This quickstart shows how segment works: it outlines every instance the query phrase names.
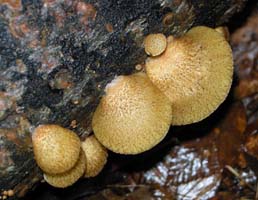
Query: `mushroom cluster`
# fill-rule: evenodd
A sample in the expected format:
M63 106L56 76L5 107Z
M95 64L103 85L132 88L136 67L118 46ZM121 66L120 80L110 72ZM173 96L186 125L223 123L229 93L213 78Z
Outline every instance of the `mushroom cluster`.
M92 128L97 139L108 149L114 152L124 154L137 154L148 150L157 144L164 138L168 131L170 125L184 125L198 122L209 116L224 101L228 94L231 86L233 73L233 61L231 48L227 40L228 34L227 29L221 27L216 29L209 28L204 26L198 26L191 29L184 35L178 38L171 36L167 38L162 34L151 34L146 37L144 41L145 51L149 56L145 63L145 69L146 73L141 72L127 76L120 76L115 78L111 83L106 86L106 93L102 98L94 114L92 122Z
M41 125L36 128L32 137L35 160L44 173L44 179L53 186L63 188L71 185L81 177L94 177L100 173L107 161L108 149L116 153L125 154L139 154L152 148L160 142L166 135L171 125L183 125L198 122L209 116L225 100L231 87L233 72L233 61L231 48L227 41L228 37L228 30L222 27L215 29L202 26L191 28L183 37L176 38L172 36L166 37L162 34L149 34L144 41L145 51L149 56L145 63L145 69L134 74L118 76L106 86L105 93L95 111L92 120L92 126L94 134L82 142L74 132L56 125Z
M207 117L216 110L219 105L224 101L230 89L233 73L233 63L232 52L230 46L226 40L224 35L214 29L202 26L198 26L191 29L183 36L179 38L174 38L170 40L165 51L161 56L149 58L146 62L146 72L151 81L170 99L173 111L172 125L183 125L197 122L202 120Z
M48 125L41 125L36 128L33 133L32 138L33 147L35 159L38 165L44 173L44 178L46 182L55 187L64 188L70 186L83 176L86 177L92 177L98 175L98 174L104 166L106 162L108 154L106 149L96 140L94 136L90 136L83 142L81 142L78 136L72 131L57 125L46 124Z

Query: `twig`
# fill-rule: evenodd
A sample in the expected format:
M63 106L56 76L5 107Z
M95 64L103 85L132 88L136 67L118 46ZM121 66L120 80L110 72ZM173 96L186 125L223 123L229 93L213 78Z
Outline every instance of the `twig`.
M237 171L230 166L228 165L227 165L224 167L236 177L245 185L251 190L254 192L256 192L256 188L255 190L250 184L245 181ZM257 198L256 200L258 200Z

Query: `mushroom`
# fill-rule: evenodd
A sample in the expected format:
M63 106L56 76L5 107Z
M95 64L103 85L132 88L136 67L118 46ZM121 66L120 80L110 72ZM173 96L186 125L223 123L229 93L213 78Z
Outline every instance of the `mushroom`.
M214 29L216 30L216 31L223 35L224 39L225 38L228 42L230 38L230 34L228 28L225 26L220 26Z
M233 71L233 63L232 52L230 46L223 35L213 29L202 26L193 28L180 38L173 38L168 45L166 50L161 56L153 58L148 58L146 62L146 73L153 83L170 99L173 112L172 125L183 125L201 121L215 111L220 104L224 101L231 87Z
M83 150L81 150L79 157L79 158L77 161L77 162L73 168L66 172L59 174L54 174L44 173L44 175L43 175L46 182L55 187L62 188L64 188L70 186L76 182L84 173L86 164L86 159Z
M39 166L44 172L54 174L63 173L69 170L74 166L77 161L79 157L80 149L80 140L78 136L74 132L70 130L57 125L39 125L35 130L32 136L33 148L36 162Z
M81 145L84 152L85 153L87 162L86 163L85 173L85 177L94 177L98 175L100 173L107 161L108 154L106 148L102 145L99 142L95 137L94 135L87 137L85 141L83 141Z
M167 133L170 126L172 112L170 100L156 87L155 87L144 73L140 72L127 76L119 76L106 86L106 95L103 96L93 116L92 124L93 130L97 139L101 143L107 148L114 152L124 154L137 154L149 150L161 141Z
M145 37L144 42L145 51L148 55L153 56L157 56L161 54L165 51L167 44L167 40L165 35L160 33L156 34L149 34L149 35Z

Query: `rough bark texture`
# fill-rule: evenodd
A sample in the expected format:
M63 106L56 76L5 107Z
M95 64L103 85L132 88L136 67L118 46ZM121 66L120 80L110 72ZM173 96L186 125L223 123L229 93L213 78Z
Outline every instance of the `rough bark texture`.
M142 46L143 39L146 34L156 32L161 32L178 36L194 25L207 25L212 27L222 24L233 14L243 7L245 0L227 0L223 1L217 0L210 1L202 0L197 1L185 0L87 0L83 1L61 0L41 0L37 1L27 0L0 0L0 171L0 190L14 189L17 196L21 196L36 182L41 179L41 175L33 159L30 136L35 126L45 123L54 123L73 129L82 138L87 136L91 130L90 126L92 114L97 105L106 84L117 75L134 73L136 64L143 64L146 58Z

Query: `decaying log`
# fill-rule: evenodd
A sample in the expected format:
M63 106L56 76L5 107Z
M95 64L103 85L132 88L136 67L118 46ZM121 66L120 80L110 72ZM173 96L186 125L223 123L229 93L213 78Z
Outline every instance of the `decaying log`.
M224 1L216 0L209 1L201 0L197 1L185 0L80 0L41 0L37 1L27 0L0 0L0 190L13 189L17 196L22 196L33 184L41 179L41 174L34 161L33 156L30 137L34 127L44 123L55 123L74 130L82 138L86 137L91 130L91 117L106 84L113 79L116 75L133 73L136 69L136 65L143 64L146 57L142 47L143 38L147 33L161 32L178 36L194 25L207 25L212 27L224 23L236 12L244 6L245 0L228 0Z

